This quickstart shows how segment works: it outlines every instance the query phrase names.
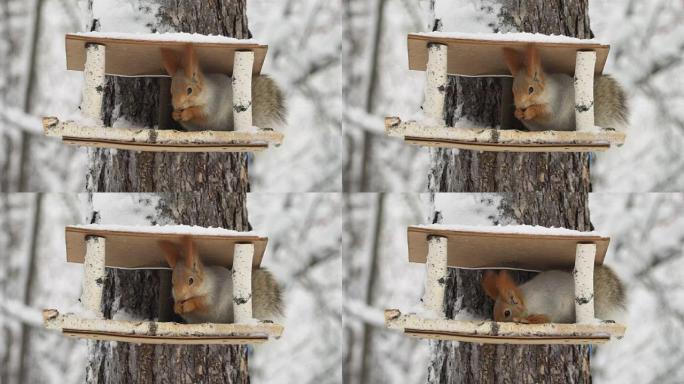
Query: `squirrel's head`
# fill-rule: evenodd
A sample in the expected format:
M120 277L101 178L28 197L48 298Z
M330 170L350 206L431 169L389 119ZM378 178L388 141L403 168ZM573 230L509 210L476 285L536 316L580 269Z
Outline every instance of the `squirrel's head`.
M545 82L544 83L545 76L538 51L533 45L529 45L526 50L524 57L514 50L509 48L504 48L503 53L505 61L514 79L512 89L516 108L524 109L532 105L543 104L547 102L544 92Z
M188 45L185 49L183 59L179 59L175 51L171 49L162 48L161 51L163 65L168 74L172 77L171 88L172 103L174 110L180 110L201 104L200 96L204 85L204 77L199 65L196 53L192 46Z
M174 243L167 241L159 241L158 243L164 254L169 266L173 269L172 278L172 291L175 302L183 301L195 297L206 295L206 288L204 282L204 267L200 259L195 245L189 236L183 239L184 252L181 252Z
M495 301L493 316L495 321L506 322L524 322L527 317L527 312L522 294L518 287L506 270L498 273L493 271L487 271L482 281L482 286L487 295Z

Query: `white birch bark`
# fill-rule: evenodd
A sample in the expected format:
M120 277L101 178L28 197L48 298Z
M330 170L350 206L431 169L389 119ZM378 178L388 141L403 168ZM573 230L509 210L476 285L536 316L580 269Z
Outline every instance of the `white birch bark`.
M428 45L428 59L426 73L425 98L423 108L424 113L427 118L439 122L444 122L444 103L446 90L447 74L447 45L430 43Z
M251 284L252 262L254 251L254 244L239 244L235 244L232 270L233 286L233 301L234 319L235 323L248 323L252 321L252 288Z
M81 111L83 115L99 122L101 119L104 90L105 66L105 55L106 49L104 45L89 43L86 46L86 59L84 72L84 81L82 94Z
M596 255L596 244L577 244L575 265L573 273L575 285L575 303L576 323L590 323L594 321L594 287L593 282L595 255Z
M86 251L84 263L84 271L83 290L81 298L81 302L85 310L95 315L99 318L103 318L102 307L102 298L105 275L105 237L89 236L86 239Z
M574 80L575 96L575 109L576 131L594 131L594 97L593 92L594 74L594 70L596 59L596 53L593 51L578 51L576 54L576 63Z
M424 303L426 309L433 312L443 319L445 317L444 304L444 300L447 271L447 237L433 236L428 239L428 250L426 266L427 266L426 281Z
M236 131L243 131L252 129L252 98L251 81L254 58L254 53L250 51L235 51L232 82L233 94L233 110L234 126Z

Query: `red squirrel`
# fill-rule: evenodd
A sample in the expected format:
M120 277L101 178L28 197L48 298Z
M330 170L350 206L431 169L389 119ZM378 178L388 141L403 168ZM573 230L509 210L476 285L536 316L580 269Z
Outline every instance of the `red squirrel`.
M189 44L185 49L183 57L179 58L173 50L161 48L163 66L172 79L171 90L173 111L172 118L177 121L188 131L213 130L234 130L233 123L232 78L225 74L205 74L202 70L194 48ZM252 76L252 111L253 125L262 128L276 128L285 124L286 109L283 93L275 82L269 77L265 75Z
M184 237L182 252L174 243L167 241L158 241L159 246L162 250L169 265L173 269L172 278L172 293L174 300L174 311L189 323L202 323L206 322L221 323L233 323L233 285L231 271L224 267L204 265L200 259L196 246L190 237ZM273 321L283 315L283 302L281 289L271 273L267 269L257 268L252 270L252 295L253 317L260 320Z
M513 77L513 92L515 104L515 117L519 119L528 130L533 131L551 130L566 131L576 130L575 123L575 102L574 81L572 76L560 73L546 73L543 69L542 63L538 51L534 46L529 45L523 58L515 50L507 48L503 50L504 58ZM605 128L622 129L627 125L628 113L627 102L625 92L616 80L607 75L599 75L594 78L594 107L595 125Z
M495 302L493 316L495 321L526 323L575 323L575 308L574 279L571 272L556 270L542 272L519 287L514 281L506 270L499 272L487 271L482 281L482 286L486 294ZM595 317L602 320L623 321L625 314L625 290L622 283L613 271L605 266L595 266L594 273L594 295Z

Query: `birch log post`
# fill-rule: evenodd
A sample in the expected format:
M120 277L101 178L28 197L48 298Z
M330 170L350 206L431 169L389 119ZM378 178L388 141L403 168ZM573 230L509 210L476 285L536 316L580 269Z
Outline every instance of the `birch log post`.
M96 314L97 318L103 318L102 306L102 302L105 273L105 238L97 236L86 236L86 251L84 259L84 271L83 290L81 298L82 305L86 311Z
M427 118L432 119L438 122L444 122L444 106L447 76L447 53L448 47L442 44L428 43L428 57L426 73L425 98L423 106L423 110Z
M102 110L102 104L104 91L105 69L105 55L106 49L104 45L89 43L86 46L86 58L84 72L84 81L82 95L82 100L80 108L83 115L94 120L101 124Z
M252 98L251 81L254 58L254 53L251 51L235 51L232 82L233 98L233 107L234 129L237 131L244 131L252 129Z
M596 53L593 51L578 51L576 54L576 63L574 80L575 98L575 109L576 131L594 131L594 96L593 92L594 74L594 70L596 59Z
M252 284L251 286L252 261L254 253L254 244L239 243L235 245L234 252L232 273L233 285L233 299L234 319L235 323L249 323L252 319Z
M593 282L595 257L596 253L596 244L577 244L576 251L575 266L573 271L575 287L575 303L576 323L590 323L594 321L594 286Z
M426 309L435 313L441 318L446 317L444 309L444 300L447 272L447 238L439 236L431 236L428 240L428 250L426 266L427 266L426 281L424 303Z

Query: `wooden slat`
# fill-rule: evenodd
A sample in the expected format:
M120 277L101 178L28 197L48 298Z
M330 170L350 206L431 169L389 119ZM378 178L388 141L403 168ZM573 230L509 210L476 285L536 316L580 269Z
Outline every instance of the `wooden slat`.
M522 41L503 41L429 36L417 34L409 34L407 41L408 49L409 69L422 71L426 70L428 43L438 43L448 45L447 70L450 74L469 76L511 76L504 60L502 52L503 47L514 49L522 53L530 43ZM565 73L573 76L576 61L575 54L578 50L596 50L596 57L595 73L601 74L605 65L610 46L602 44L590 43L585 44L565 43L532 43L537 47L545 70L550 73Z
M105 251L106 257L105 263L108 267L133 269L140 268L169 268L162 252L157 243L160 240L172 241L180 245L182 237L187 235L178 234L146 233L142 232L87 229L69 226L65 228L66 244L66 256L68 262L83 263L85 255L85 238L89 235L100 236L106 239ZM255 243L255 254L253 260L253 266L258 267L262 260L268 240L267 237L251 236L191 235L205 264L231 267L235 243L244 242Z
M168 144L146 143L142 143L108 140L94 140L77 138L63 137L62 141L66 144L84 147L105 148L146 152L192 153L218 152L231 153L260 152L268 148L268 144L250 144L246 143L220 144L178 144L174 145Z
M514 337L481 335L472 335L454 332L438 331L431 331L406 329L405 334L412 337L434 340L444 340L466 342L485 344L511 344L518 345L522 344L533 345L546 345L551 344L574 345L588 345L586 344L597 345L604 344L610 341L610 337L604 336L546 336L524 337Z
M125 342L143 344L160 344L183 345L209 345L213 344L230 345L261 344L269 340L267 337L256 336L252 337L244 336L180 336L176 337L160 336L132 335L121 333L86 331L70 329L63 329L63 334L68 337L95 340Z
M267 149L270 145L277 146L281 144L284 136L282 132L278 132L270 129L261 129L257 131L205 131L187 132L171 130L163 130L143 128L114 128L94 125L92 126L73 121L60 121L54 117L43 117L43 124L45 136L60 137L67 144L90 147L112 148L129 150L159 152L258 152Z
M136 39L135 34L131 34L131 38L114 38L85 36L67 33L65 41L66 47L67 69L72 70L83 71L85 62L85 44L91 42L106 45L106 54L105 73L109 75L128 76L163 76L167 75L162 63L160 49L163 48L174 49L180 56L187 45L192 44L204 71L208 73L219 73L232 74L234 53L240 50L249 50L254 51L255 55L253 74L260 73L266 54L268 46L260 44L228 43L192 43L177 41L170 42Z
M424 124L417 121L408 121L404 122L398 117L385 117L385 129L388 136L403 138L409 144L428 147L451 148L485 151L516 152L598 152L605 151L613 145L618 146L623 144L626 136L624 132L620 132L610 129L596 127L595 131L530 131L506 130L487 128L458 128L439 125Z
M434 235L447 237L448 265L452 267L481 269L494 268L520 269L534 271L557 269L566 269L574 267L576 244L589 242L596 243L597 247L596 264L602 264L611 238L598 236L589 236L493 233L472 231L445 230L411 226L407 230L409 261L417 263L426 263L428 246L427 240L429 236Z
M551 152L571 152L575 153L586 152L604 152L610 148L610 144L551 144L529 143L520 144L500 143L471 142L458 140L440 139L429 139L407 136L404 141L411 145L436 148L448 148L478 151L499 152L526 153Z
M481 320L464 321L448 319L425 318L415 314L403 314L397 309L386 309L385 314L385 323L387 328L401 331L410 336L414 337L437 340L450 340L483 343L502 344L603 344L614 338L620 339L625 335L625 326L616 323L568 324L551 323L541 324L522 324Z
M44 326L51 330L58 330L70 337L82 338L94 340L121 341L127 342L149 344L254 344L263 343L272 338L279 338L283 331L283 325L272 323L244 324L221 324L215 323L183 324L168 322L117 320L85 318L71 313L61 314L56 309L45 309L43 313Z

